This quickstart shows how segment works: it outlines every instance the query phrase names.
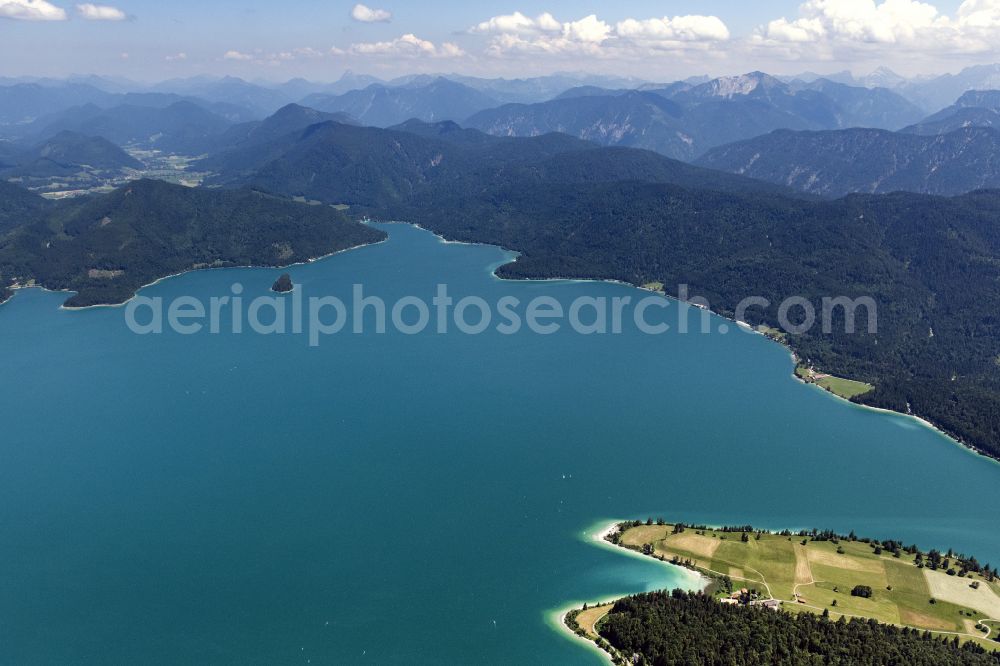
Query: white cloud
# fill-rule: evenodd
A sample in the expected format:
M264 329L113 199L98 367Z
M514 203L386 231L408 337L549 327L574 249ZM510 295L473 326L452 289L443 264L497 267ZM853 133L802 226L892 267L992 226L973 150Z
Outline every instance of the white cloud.
M1000 3L996 0L966 0L958 9L957 14L959 21L968 28L983 28L990 29L1000 27Z
M463 49L456 44L449 42L443 42L438 49L438 56L446 58L456 58L466 55Z
M256 49L252 52L245 52L237 50L230 50L225 52L222 57L225 60L240 62L251 62L256 65L267 65L276 66L288 62L297 61L303 59L314 59L323 57L327 54L311 47L301 47L290 50L277 52L268 52L261 49ZM331 50L329 54L336 54L337 50Z
M1000 40L1000 0L964 0L954 16L942 15L934 5L914 0L809 0L799 7L799 19L778 18L759 28L751 41L762 46L820 44L830 48L851 46L885 50L893 47L926 53L941 51L949 54L993 51Z
M271 62L287 62L302 59L312 59L322 57L323 53L310 47L301 47L286 51L270 54L266 59Z
M391 12L383 9L376 9L370 8L363 4L358 3L354 6L351 12L351 16L354 20L367 23L380 22L389 22L392 17Z
M178 53L165 56L165 60L169 62L176 61L182 61L187 59L187 54L183 52Z
M495 16L474 26L470 31L484 33L506 33L527 34L543 32L561 32L563 27L550 13L544 13L533 19L526 16L519 11L512 14Z
M730 33L726 25L718 17L712 16L689 15L685 16L654 18L643 20L627 19L618 23L616 27L617 36L637 41L668 42L715 41L724 41L730 39Z
M302 47L293 49L292 53L294 57L311 58L323 57L323 53L320 51L311 47Z
M60 21L68 19L65 10L50 3L45 0L0 0L0 17L20 20L43 21Z
M90 3L85 3L76 5L77 12L83 18L87 20L95 20L118 21L125 20L127 16L124 11L112 6L102 5L98 5Z
M393 56L420 56L450 58L465 55L464 51L454 43L443 43L439 46L430 41L419 38L410 33L389 41L359 43L351 45L351 52L358 55Z
M495 16L472 27L470 31L476 33L487 33L497 35L501 37L514 35L552 42L571 42L599 43L608 38L612 31L612 27L592 14L577 21L563 23L556 20L551 13L544 13L533 19L519 12L511 14Z
M763 36L786 41L806 41L827 38L876 43L893 43L914 38L917 32L923 29L943 25L947 20L940 17L935 6L913 0L884 0L880 5L873 0L810 0L799 7L801 18L791 21L783 17L770 22L763 29Z
M761 32L762 37L782 42L813 42L822 39L826 34L826 29L821 19L811 18L801 18L794 21L788 21L785 17L769 22Z
M559 22L549 12L532 19L518 11L512 14L495 16L472 27L470 32L490 34L492 38L487 52L496 56L512 53L578 54L611 57L618 56L633 57L659 50L670 49L704 48L704 44L730 39L730 33L724 22L717 17L696 15L643 19L626 18L613 26L593 14L575 21Z
M563 36L569 41L599 44L607 39L611 33L612 29L610 25L598 19L596 15L590 15L577 21L565 23L563 25Z

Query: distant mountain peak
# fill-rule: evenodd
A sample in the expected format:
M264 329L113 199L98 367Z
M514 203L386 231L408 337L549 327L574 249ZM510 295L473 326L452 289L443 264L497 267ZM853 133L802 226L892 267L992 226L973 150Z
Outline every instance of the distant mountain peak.
M292 117L310 117L321 118L328 115L309 107L294 103L289 103L276 111L269 119L277 120Z
M883 65L875 69L871 74L871 76L886 76L898 78L903 78L888 67Z
M906 79L889 68L885 66L880 66L867 76L863 80L867 87L877 87L894 88L906 82Z
M51 166L44 164L39 165L35 160L41 160L64 167L87 165L94 168L102 169L141 168L142 164L132 157L119 147L100 136L91 136L67 129L63 129L22 154L19 175L25 175L42 177L55 174L50 172Z
M773 77L760 71L756 71L745 74L731 77L720 77L698 87L713 96L729 98L740 95L748 95L762 88L773 89L786 88L785 84Z

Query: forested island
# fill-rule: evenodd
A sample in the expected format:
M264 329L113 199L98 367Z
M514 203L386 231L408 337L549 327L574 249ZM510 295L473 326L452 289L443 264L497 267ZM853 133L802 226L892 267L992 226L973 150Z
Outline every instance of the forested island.
M819 530L769 532L748 525L717 527L649 520L622 522L607 530L602 538L616 545L703 574L705 590L675 590L636 595L610 603L583 606L566 614L564 621L571 630L605 650L616 663L671 664L800 664L823 663L846 664L999 664L1000 656L997 631L1000 626L1000 574L995 567L954 551L922 550L893 539L880 540Z
M287 293L293 291L294 285L289 274L285 273L278 278L272 286L272 291L279 293Z

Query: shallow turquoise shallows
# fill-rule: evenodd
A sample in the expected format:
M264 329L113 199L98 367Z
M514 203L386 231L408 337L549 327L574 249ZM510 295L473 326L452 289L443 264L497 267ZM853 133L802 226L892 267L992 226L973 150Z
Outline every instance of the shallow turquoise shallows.
M0 418L0 664L233 664L600 663L600 657L553 628L553 616L568 603L686 583L683 573L593 546L587 534L608 519L654 517L778 528L818 527L900 539L927 547L952 547L1000 564L995 511L1000 504L1000 468L912 420L856 407L793 380L788 351L758 335L733 330L683 334L644 335L627 324L622 335L516 334L333 335L311 349L305 335L134 335L125 325L124 308L59 311L64 295L26 289L0 308ZM491 271L512 256L496 247L448 244L412 226L387 224L390 241L290 269L302 295L349 297L353 283L390 301L408 294L430 299L441 282L457 297L552 296L567 304L577 296L644 296L639 290L607 283L500 281ZM237 269L191 273L142 290L145 297L224 296L239 282L246 298L265 294L280 270ZM677 316L678 304L650 317Z

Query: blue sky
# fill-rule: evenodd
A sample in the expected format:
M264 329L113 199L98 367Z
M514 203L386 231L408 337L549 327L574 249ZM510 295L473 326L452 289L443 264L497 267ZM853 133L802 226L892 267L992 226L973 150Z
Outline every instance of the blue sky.
M853 71L863 74L883 64L908 75L956 71L966 65L1000 60L1000 0L778 0L760 3L734 0L601 2L474 0L464 2L373 0L364 3L312 0L279 3L260 0L114 0L79 4L62 0L0 0L0 75L60 76L72 73L94 73L150 80L201 74L228 74L281 81L299 76L317 80L335 80L347 69L384 76L416 72L456 72L490 76L527 76L557 71L584 71L627 74L660 81L698 74L734 74L758 68L776 73Z

